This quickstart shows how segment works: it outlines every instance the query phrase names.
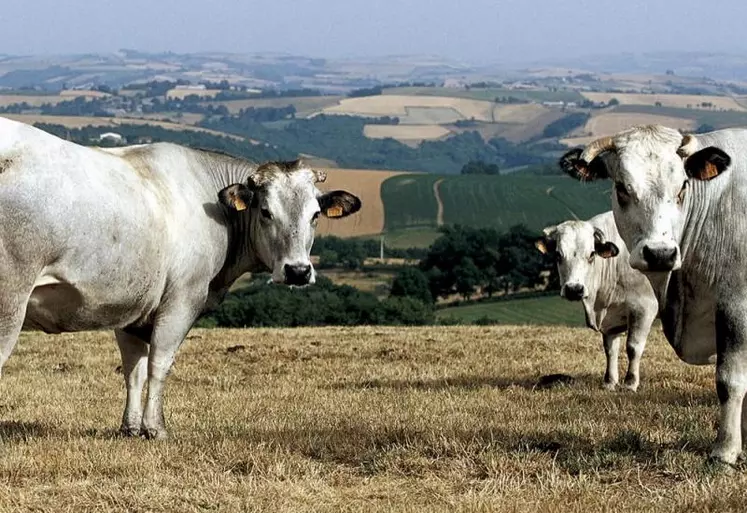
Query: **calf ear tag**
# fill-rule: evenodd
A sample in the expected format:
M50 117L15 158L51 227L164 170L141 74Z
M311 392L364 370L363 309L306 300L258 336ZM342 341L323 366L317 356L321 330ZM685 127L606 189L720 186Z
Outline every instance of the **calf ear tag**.
M343 209L340 205L336 205L331 207L326 210L326 216L332 218L341 217L343 214Z

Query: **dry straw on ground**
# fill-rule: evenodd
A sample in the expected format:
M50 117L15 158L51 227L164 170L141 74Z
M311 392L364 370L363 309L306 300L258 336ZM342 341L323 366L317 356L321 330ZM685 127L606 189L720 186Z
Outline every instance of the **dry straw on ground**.
M603 359L598 336L590 331L554 328L443 327L415 329L371 327L359 328L223 331L193 331L179 355L167 389L167 421L172 438L162 442L118 438L115 433L124 396L117 352L110 333L94 333L54 336L26 333L3 372L0 400L2 449L0 460L0 511L182 511L500 511L645 511L742 510L747 496L747 476L725 477L714 475L703 464L714 433L716 406L712 367L692 367L678 361L657 330L643 362L643 382L639 394L601 390ZM577 378L574 384L546 390L532 389L541 375L564 372Z

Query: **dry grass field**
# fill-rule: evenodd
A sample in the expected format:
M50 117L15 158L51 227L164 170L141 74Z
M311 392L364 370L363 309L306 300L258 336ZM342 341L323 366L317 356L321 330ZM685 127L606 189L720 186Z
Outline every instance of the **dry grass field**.
M257 108L264 108L271 107L278 108L290 105L294 105L297 111L296 117L305 117L311 114L316 113L325 108L333 105L337 105L343 97L339 96L312 96L310 97L260 98L254 99L231 100L218 102L216 103L226 106L231 114L237 114L240 110L252 107Z
M358 213L342 219L329 219L322 216L319 219L316 235L332 235L345 237L380 234L384 229L384 205L380 193L381 185L387 178L403 173L388 171L357 170L330 168L325 170L327 174L327 181L318 185L320 190L327 191L340 189L349 191L361 199L362 207Z
M2 451L0 459L0 511L72 512L77 511L127 512L269 511L275 512L376 511L480 512L701 511L743 511L747 495L747 475L721 476L704 464L717 416L712 367L692 367L678 361L657 330L644 356L642 388L637 394L604 391L600 385L604 360L597 335L586 329L491 327L273 329L193 331L179 353L166 390L166 412L171 440L120 439L116 433L124 397L118 353L110 333L90 333L50 336L26 332L3 371L0 400ZM575 383L548 389L534 388L540 376L559 372L574 376Z
M425 140L433 140L448 136L451 132L439 125L389 125L373 124L364 126L364 135L369 138L376 139L392 138L398 140L407 142L414 141L419 142Z
M400 118L402 123L407 124L408 110L414 108L421 118L423 114L416 109L434 109L445 119L441 120L434 119L433 124L452 123L456 114L457 119L469 119L473 118L478 121L493 122L496 106L493 102L450 97L422 96L392 95L378 95L366 97L344 99L336 105L325 108L322 112L329 114L340 114L374 116L395 116Z
M178 88L174 88L167 91L166 96L167 98L176 99L183 99L187 97L187 96L196 95L202 98L212 98L222 91L219 89L194 89Z
M676 117L641 113L623 113L605 112L591 117L583 128L577 131L587 134L591 133L591 136L583 136L566 138L561 140L560 142L569 146L574 146L583 145L601 136L611 135L635 125L655 124L659 124L682 130L691 130L695 128L696 124L695 120Z
M583 96L591 101L608 103L610 99L615 98L619 101L621 105L640 105L653 106L658 102L664 107L687 108L699 109L704 102L711 103L716 110L726 110L745 111L745 108L732 97L707 95L652 94L614 93L581 92Z
M142 125L151 125L161 127L165 129L179 131L186 130L204 132L239 140L246 140L242 137L238 136L200 127L184 124L167 122L144 118L103 117L85 116L50 116L31 114L1 114L4 117L32 125L36 123L42 123L59 124L71 128L82 128L87 126L110 127L114 130L119 125L125 124Z
M5 107L12 104L25 103L32 107L39 107L44 104L57 104L63 101L69 101L75 98L83 96L89 99L110 96L106 93L97 91L85 90L64 90L58 95L30 95L0 94L0 107Z

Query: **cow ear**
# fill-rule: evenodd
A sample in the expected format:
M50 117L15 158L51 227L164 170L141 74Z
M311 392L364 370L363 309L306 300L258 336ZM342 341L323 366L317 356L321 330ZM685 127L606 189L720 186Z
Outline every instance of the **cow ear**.
M240 211L246 210L251 204L254 193L250 188L243 184L233 184L223 189L218 193L219 201L224 205L233 210Z
M606 238L603 232L598 228L594 228L594 244L595 242L594 253L603 258L611 258L617 256L619 253L619 248L613 243L605 240Z
M577 148L567 152L559 159L558 163L563 172L580 181L590 181L609 178L609 173L604 160L604 153L594 158L590 164L580 157L584 149Z
M535 240L535 246L542 254L546 254L553 253L556 248L556 244L554 240L545 237Z
M731 157L721 149L712 146L703 149L696 152L686 159L684 164L686 172L689 177L704 181L711 180L726 170L731 163Z
M608 241L603 243L595 243L595 254L596 254L603 258L611 258L617 256L619 253L619 248L613 243Z
M354 195L345 191L339 190L335 190L324 194L318 197L318 201L323 215L329 218L342 218L357 212L362 206L360 199Z

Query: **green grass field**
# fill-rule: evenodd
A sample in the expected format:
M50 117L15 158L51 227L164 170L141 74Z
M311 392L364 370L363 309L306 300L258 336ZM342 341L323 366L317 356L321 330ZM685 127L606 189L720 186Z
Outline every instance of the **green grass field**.
M433 190L434 183L442 177L437 175L420 174L392 176L381 184L381 194L385 212L385 218L384 225L387 232L392 231L411 228L436 227L436 222L438 206Z
M439 96L466 98L480 100L494 101L495 97L512 97L529 101L555 101L578 102L583 101L582 95L576 91L547 91L515 90L499 88L472 88L468 90L459 88L431 87L397 87L383 90L383 94L402 95Z
M434 230L437 226L438 205L433 192L433 184L440 178L439 195L443 205L443 222L447 225L459 224L476 227L491 227L504 231L517 224L523 224L533 230L538 231L550 224L577 217L583 220L610 209L609 182L582 184L564 176L542 176L512 175L495 177L487 176L459 176L401 175L386 180L382 185L382 196L385 212L385 227L387 231L400 232L405 229Z
M489 303L479 303L470 305L446 308L437 311L437 318L442 319L456 319L465 323L470 323L479 319L490 319L500 324L517 325L559 325L575 327L585 327L585 320L581 304L564 300L557 295L541 297L501 301Z

